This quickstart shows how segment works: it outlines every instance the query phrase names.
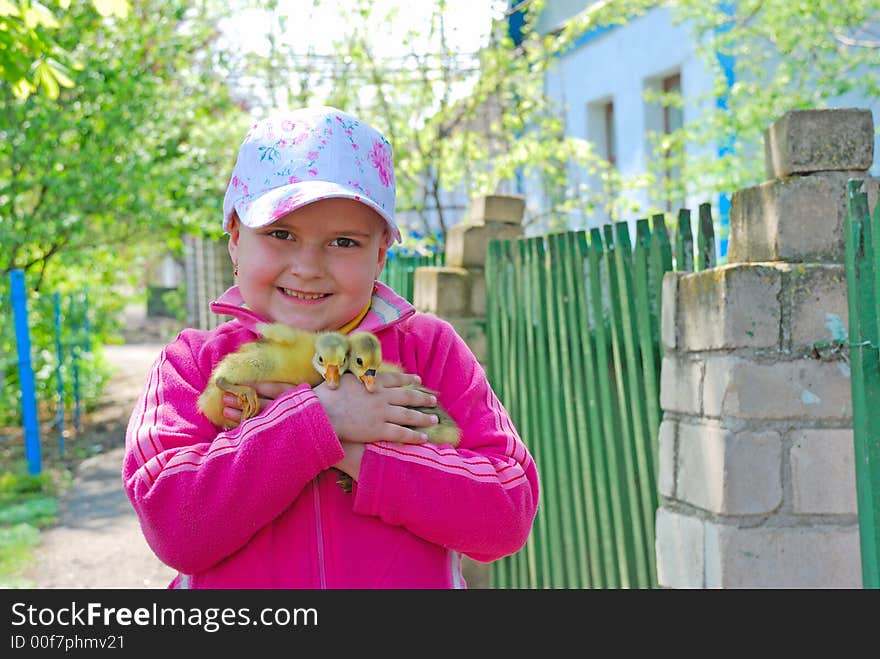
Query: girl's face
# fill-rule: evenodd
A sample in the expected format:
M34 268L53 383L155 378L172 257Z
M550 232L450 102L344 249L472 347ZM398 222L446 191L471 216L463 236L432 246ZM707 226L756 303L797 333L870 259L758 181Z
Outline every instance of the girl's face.
M340 198L318 200L301 208L265 227L254 229L245 227L234 215L230 225L229 251L234 263L238 263L238 286L248 307L271 322L278 322L309 331L335 330L346 324L361 312L371 298L374 283L384 266L387 249L385 223L372 209L357 201Z

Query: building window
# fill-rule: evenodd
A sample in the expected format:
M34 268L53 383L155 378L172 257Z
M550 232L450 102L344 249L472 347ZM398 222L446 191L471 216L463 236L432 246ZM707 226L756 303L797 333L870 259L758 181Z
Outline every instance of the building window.
M673 190L681 184L681 168L679 164L679 152L674 149L664 154L665 164L664 168L665 178L664 185L667 190ZM681 107L664 104L662 108L663 112L663 132L666 138L683 126L683 112ZM679 73L662 78L662 91L666 94L672 93L681 94L681 77ZM685 203L680 192L673 195L666 194L666 212L675 212Z
M604 105L604 121L605 153L603 154L606 160L615 168L617 164L617 153L615 132L614 109L614 103L611 101Z
M650 153L649 168L655 175L657 183L650 196L655 204L666 212L676 214L685 203L681 163L683 154L683 146L671 137L683 126L683 110L678 103L670 103L668 99L669 95L681 95L682 79L679 70L672 70L647 79L644 85L646 96L645 110L646 151Z
M587 108L587 138L592 144L596 154L610 165L611 170L616 170L618 163L618 153L616 133L615 108L613 99L605 98L589 104ZM611 209L618 191L614 183L615 179L614 172L610 171L605 176L597 175L592 178L591 188L595 193L595 198L597 202L596 213L593 218L593 225L599 225L613 221Z

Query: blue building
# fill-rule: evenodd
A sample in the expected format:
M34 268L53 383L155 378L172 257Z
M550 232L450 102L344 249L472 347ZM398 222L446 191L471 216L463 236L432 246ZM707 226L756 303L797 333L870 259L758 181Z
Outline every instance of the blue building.
M621 26L597 28L579 36L545 77L545 91L562 113L566 134L588 140L597 154L612 164L622 178L632 180L652 170L661 177L673 178L680 175L676 168L659 163L650 135L662 135L699 119L706 111L724 103L724 98L713 94L714 77L697 51L694 33L688 24L675 24L671 11L659 6ZM725 255L729 201L726 194L710 196L703 191L690 189L679 199L659 201L657 190L649 188L619 190L633 214L615 217L602 207L571 220L581 228L599 226L613 220L634 220L656 211L674 211L683 206L694 209L701 203L710 201L713 206L720 256ZM537 23L538 32L545 34L560 30L566 22L595 3L582 0L549 0ZM704 146L686 145L689 156L701 149L704 154L719 156L731 147L754 155L755 166L764 169L763 145L731 143ZM876 125L880 125L880 101L852 95L828 102L828 107L859 107L872 109ZM684 101L682 108L668 108L647 99L646 94L653 92L681 91ZM535 214L540 214L542 194L538 182L524 180L520 189ZM718 59L729 84L734 80L733 61ZM598 177L584 176L585 188L599 192L603 183ZM877 174L880 142L876 140L873 173ZM516 29L519 17L515 13L509 18L512 34Z

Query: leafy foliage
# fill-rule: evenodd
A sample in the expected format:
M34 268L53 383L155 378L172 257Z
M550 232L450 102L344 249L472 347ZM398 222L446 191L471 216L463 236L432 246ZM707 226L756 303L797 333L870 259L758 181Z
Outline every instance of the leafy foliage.
M403 32L392 26L407 4L400 2L385 14L368 0L336 4L337 20L326 53L284 37L291 19L276 13L264 35L266 50L251 53L225 45L219 25L237 10L280 10L278 0L194 0L95 0L89 3L0 0L0 257L0 274L24 269L32 296L34 357L43 396L54 396L50 374L55 343L47 301L56 290L66 298L90 290L89 312L95 346L115 337L124 290L143 290L139 267L165 250L181 251L183 234L219 237L220 202L239 140L251 116L275 105L335 104L364 116L387 134L395 145L399 211L417 214L423 226L406 236L406 248L419 253L442 241L449 226L462 219L463 209L449 208L449 197L522 191L523 180L536 180L548 205L526 206L534 231L566 228L601 206L617 217L635 213L624 191L647 188L659 208L669 199L727 191L760 181L764 169L755 165L763 129L785 111L801 107L820 107L841 94L855 92L878 98L880 0L843 0L833 3L744 0L740 2L618 0L584 4L585 10L552 34L539 35L534 26L545 3L539 0L515 5L523 21L514 39L501 12L478 52L460 52L452 37L450 2L435 2L426 24ZM626 180L585 141L572 138L544 89L544 76L576 38L594 28L623 24L659 6L687 25L716 83L709 99L656 94L653 101L664 105L699 104L708 111L673 135L654 137L655 163L674 163L687 187L661 186L658 170ZM0 352L14 355L7 304L0 297ZM15 409L15 390L6 366L1 409ZM394 39L402 55L381 56L381 39ZM98 350L87 379L102 383ZM734 78L729 81L718 57L733 64ZM717 145L731 145L719 159Z
M346 108L374 123L394 144L399 213L415 213L421 225L415 231L424 237L439 233L443 239L449 226L463 219L463 209L449 207L453 192L466 199L485 194L518 192L521 176L536 175L552 193L555 203L545 216L532 217L532 221L563 226L569 213L600 202L584 198L582 182L570 164L574 162L600 170L611 180L614 170L600 160L586 141L565 135L557 107L553 107L543 89L543 74L553 63L554 53L563 47L559 36L540 37L533 25L545 2L526 3L520 41L514 43L503 15L487 28L486 43L476 52L460 52L451 34L452 11L446 1L435 2L426 23L402 32L392 27L407 3L396 3L384 12L368 0L356 0L339 8L331 57L282 39L287 27L284 16L269 22L266 47L263 51L238 53L232 62L239 73L233 76L234 94L255 113L270 105L302 105L319 102ZM380 57L382 39L394 39L400 56ZM249 7L272 11L278 2L250 2ZM255 93L253 80L264 81L262 93ZM608 184L609 199L620 186Z
M689 176L716 190L730 190L758 183L764 179L763 167L754 167L755 153L762 155L762 136L767 126L789 110L822 108L851 93L875 100L880 94L880 0L846 0L839 2L788 2L784 0L750 0L715 5L691 0L683 3L670 3L677 20L691 22L700 45L699 52L714 75L717 94L724 102L711 106L702 121L683 127L684 138L698 144L732 144L729 154L713 163L710 158L689 158ZM718 58L727 58L734 70L734 80L727 80Z
M121 291L141 288L138 265L167 249L180 249L182 234L217 234L223 187L236 145L225 137L232 131L239 135L244 118L231 102L217 64L222 57L215 52L216 25L225 10L224 3L145 0L133 3L128 14L104 17L87 4L73 4L58 14L53 43L81 64L72 87L61 89L56 100L44 94L16 95L9 86L0 86L0 270L0 353L15 355L6 273L19 268L25 272L31 321L32 354L40 399L44 403L54 397L55 341L51 296L56 291L65 299L90 292L89 316L94 356L84 350L79 364L86 402L94 400L106 378L99 347L118 333L120 312L128 301ZM15 366L3 363L4 386L0 395L0 411L17 409L17 374ZM83 323L72 319L72 329Z
M49 99L57 99L61 88L71 88L75 84L71 77L70 68L80 68L79 64L54 38L54 31L61 26L58 18L49 8L39 2L28 0L0 0L0 80L8 84L16 98L26 98L40 88ZM92 5L103 16L114 16L124 19L128 12L128 0L93 0ZM63 0L57 3L62 11L67 10L71 0Z
M648 135L654 149L650 176L644 179L658 208L687 194L707 196L757 184L765 179L762 142L765 129L789 110L827 108L833 103L846 102L847 94L875 100L880 96L880 0L842 0L838 2L792 2L788 0L740 0L736 2L711 2L707 0L624 0L597 4L568 22L562 35L566 41L599 26L622 25L652 9L667 8L676 23L687 26L699 56L715 81L707 95L684 98L679 93L645 95L648 101L670 106L703 107L700 116L668 135ZM681 171L680 179L665 187L656 183L663 180L660 170L669 163Z

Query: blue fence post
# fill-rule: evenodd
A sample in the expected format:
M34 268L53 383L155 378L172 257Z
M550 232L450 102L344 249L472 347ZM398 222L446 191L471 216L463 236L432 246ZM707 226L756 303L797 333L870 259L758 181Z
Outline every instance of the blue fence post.
M18 359L19 376L22 398L22 413L24 428L25 450L29 474L38 475L41 471L40 434L37 412L34 375L30 355L31 347L28 323L24 270L11 270L10 275L11 291Z
M91 352L91 328L89 320L89 295L88 286L84 290L83 313L83 324L84 332L83 347L86 353Z
M69 322L75 323L74 338L71 342L71 363L73 382L74 412L74 423L75 431L79 434L81 430L80 418L81 412L79 373L80 339L81 329L78 324L77 315L75 308L75 297L72 292L69 297L69 310L68 314Z
M56 339L56 347L58 363L56 371L57 379L58 405L57 418L59 451L59 455L64 456L64 416L65 412L63 379L62 375L63 359L62 336L60 293L56 291L53 296L54 302L55 333Z

